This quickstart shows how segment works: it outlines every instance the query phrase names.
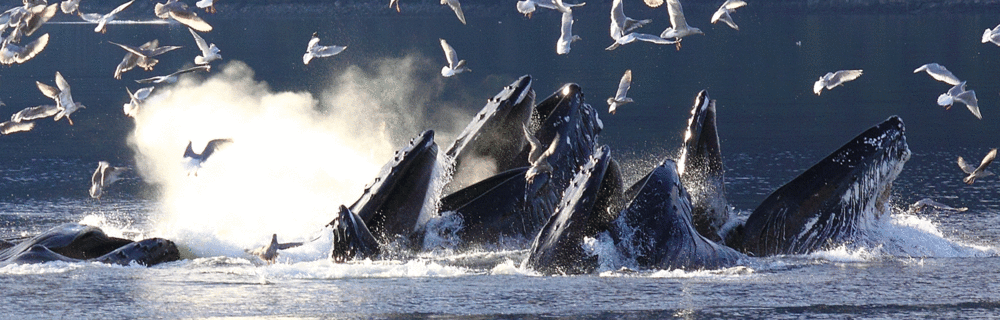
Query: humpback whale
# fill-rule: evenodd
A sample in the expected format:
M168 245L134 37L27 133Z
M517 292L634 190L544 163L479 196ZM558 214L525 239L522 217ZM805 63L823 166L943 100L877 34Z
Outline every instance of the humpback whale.
M702 235L713 241L721 241L722 237L721 232L729 217L729 210L724 181L724 171L718 133L717 134L715 101L709 98L706 89L698 93L688 122L688 126L685 132L681 156L677 163L677 170L686 189L690 194L692 202L692 221L696 229Z
M692 220L692 200L681 181L676 164L673 160L664 160L661 164L627 190L625 194L628 204L611 226L610 234L620 252L625 256L634 260L639 267L662 269L714 269L734 266L746 256L728 247L709 240L697 231Z
M56 227L0 251L0 263L40 263L54 261L76 262L81 261L90 261L122 265L128 265L134 262L146 266L151 266L160 263L179 260L179 252L175 244L171 241L159 238L146 239L135 242L125 239L110 237L98 228L74 223L68 223Z
M341 205L339 209L338 217L328 225L333 228L333 246L331 250L331 258L336 262L344 262L355 259L366 259L374 257L381 253L380 244L370 232L362 219L345 206Z
M883 122L867 130L768 196L750 215L743 226L727 239L727 244L748 254L756 256L787 254L802 254L850 243L863 243L874 240L866 237L866 229L872 220L887 209L890 187L911 155L904 136L904 124L898 116L892 116Z
M594 153L575 176L569 188L565 189L564 198L560 203L554 215L550 217L533 242L527 262L527 266L537 271L548 274L576 274L593 272L597 266L597 257L586 252L583 248L584 237L593 237L607 229L611 221L615 218L611 213L616 212L613 208L622 191L622 183L617 167L611 160L610 148L604 145Z

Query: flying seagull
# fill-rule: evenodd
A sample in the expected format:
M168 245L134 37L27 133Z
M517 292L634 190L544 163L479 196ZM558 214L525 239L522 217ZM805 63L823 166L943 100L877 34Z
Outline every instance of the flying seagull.
M24 46L21 46L11 41L4 40L0 46L0 63L7 65L17 63L19 64L31 59L41 52L46 47L49 40L49 34L45 33L40 37Z
M440 5L448 5L455 13L462 24L466 24L466 20L460 4L458 0L440 0Z
M148 97L151 93L155 87L148 87L142 88L133 93L126 86L126 89L130 97L130 102L123 105L123 109L126 116L132 117L134 118L136 116L140 106Z
M830 90L835 87L841 85L845 82L855 80L862 74L862 70L842 70L834 72L830 72L821 77L814 83L813 90L815 94L820 95L823 88Z
M631 70L629 69L625 71L625 72L620 81L617 91L616 95L607 99L609 106L609 112L614 115L617 107L624 104L634 102L632 98L626 97L627 91L629 90L632 76Z
M995 158L997 153L997 149L993 147L982 160L980 165L978 167L974 167L965 162L965 160L959 156L957 162L959 166L968 176L963 179L963 182L971 185L978 178L983 178L994 174L989 171L985 171L985 168L992 163Z
M268 245L252 250L247 251L252 255L256 256L269 263L274 263L278 255L278 250L283 250L297 247L303 244L302 242L278 243L276 236L277 235L273 233L271 242Z
M199 65L203 64L207 64L214 60L223 59L219 53L220 51L214 43L209 44L200 36L192 29L188 28L193 37L198 47L201 52L201 55L195 57L194 62Z
M200 0L195 3L198 8L202 8L206 10L206 12L214 14L216 10L214 6L214 0Z
M338 54L346 49L346 46L325 46L319 45L319 41L318 32L314 32L307 46L307 50L303 57L303 62L307 65L314 58L329 57Z
M80 17L89 22L98 24L97 25L94 30L95 32L104 33L106 32L106 26L109 22L113 21L116 15L131 5L135 0L132 0L119 6L113 10L109 13L103 15L95 13L83 14L85 13L80 13Z
M390 8L392 8L394 5L397 12L400 12L399 1L400 0L390 0L389 7Z
M978 100L975 94L974 90L965 90L966 82L962 80L962 82L948 90L949 91L938 96L937 102L938 104L948 110L955 101L961 102L967 106L967 107L977 118L982 119L982 117L978 105Z
M162 76L156 76L144 79L134 80L138 83L143 84L155 83L153 84L166 83L174 83L178 81L180 75L187 73L198 71L210 71L211 67L210 65L200 65L189 68L180 70L170 74Z
M655 35L634 32L618 38L614 43L604 50L614 50L620 46L633 42L637 40L654 43L655 44L676 44L677 41L665 39Z
M55 100L59 112L54 117L54 121L59 121L62 117L66 117L71 126L73 122L69 115L81 108L86 108L82 105L73 101L69 84L63 77L60 72L57 71L55 75L56 88L37 81L36 84L39 90L46 96Z
M559 10L562 12L561 21L561 32L560 37L557 42L556 50L557 54L568 54L571 49L571 43L582 39L577 35L572 34L573 17L572 10L568 7L563 7Z
M165 3L156 3L154 7L154 12L157 17L163 19L172 19L199 32L209 32L212 30L212 26L199 17L198 17L196 13L190 10L186 4L177 0L169 0Z
M29 107L25 108L11 116L10 121L15 122L22 122L44 118L53 116L57 114L60 110L56 105L39 105L41 106Z
M216 151L221 147L234 142L233 139L226 138L224 139L214 139L209 141L206 145L202 153L195 153L192 148L192 143L190 140L185 151L183 157L188 160L189 168L193 169L193 173L197 176L197 171L206 160Z
M998 26L992 29L986 29L983 35L982 39L982 43L992 42L1000 47L1000 24Z
M610 29L609 29L611 38L617 41L620 38L631 32L631 31L651 22L651 19L638 20L627 17L624 13L622 0L613 0L611 11L610 13L611 19Z
M121 74L128 71L137 66L142 65L144 69L147 67L151 68L159 61L152 58L141 57L129 51L127 51L123 59L116 68L114 75L115 79L121 79ZM139 49L146 51L152 51L157 49L158 45L158 40L154 39L140 46Z
M545 173L550 174L553 169L548 159L556 150L560 141L560 135L557 133L544 152L540 152L542 146L540 141L527 131L526 127L522 127L526 135L531 146L531 150L529 154L529 162L531 166L525 174L528 185L533 184L534 179L539 175Z
M60 7L61 11L65 14L71 14L78 11L79 4L81 0L65 0L60 3Z
M92 176L92 184L89 193L92 198L99 199L103 193L104 188L108 187L120 179L121 174L122 174L129 169L126 167L114 167L105 161L100 161L97 168Z
M961 81L945 67L939 64L935 63L930 63L921 66L914 70L914 73L918 73L922 71L926 71L926 73L936 80L946 83L953 86L958 85Z
M736 30L740 29L732 19L730 15L731 12L738 8L745 6L747 4L742 0L726 0L720 7L713 15L710 22L714 24L719 21L724 22L732 28Z
M471 70L465 66L465 60L459 60L456 51L443 39L439 39L447 60L448 65L442 67L441 72L442 76L446 77L450 77L459 73L467 71L471 72Z
M692 27L687 24L681 4L679 0L666 0L671 27L666 28L660 35L660 38L675 38L678 51L680 48L680 40L685 36L704 33L698 28Z
M176 49L183 48L180 46L158 46L158 41L154 40L146 43L142 46L138 47L131 46L108 41L110 43L119 46L137 57L136 65L149 72L159 62L154 57Z

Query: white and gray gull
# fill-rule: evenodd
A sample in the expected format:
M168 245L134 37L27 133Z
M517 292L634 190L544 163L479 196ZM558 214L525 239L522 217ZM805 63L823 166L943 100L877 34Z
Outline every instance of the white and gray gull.
M441 72L442 76L449 77L466 71L471 72L471 69L467 68L465 60L459 60L456 51L443 39L439 39L440 43L445 55L448 65L442 67Z
M631 82L632 74L630 69L627 69L621 79L615 96L607 99L609 106L609 113L615 114L618 106L628 103L634 102L633 99L626 96L628 90L629 90Z
M66 117L71 126L73 122L70 115L79 109L86 107L73 101L69 84L63 77L60 72L57 71L55 75L56 88L37 81L36 82L38 89L46 96L55 100L59 112L54 117L54 121L59 121L62 117Z
M86 13L88 14L81 13L79 14L82 19L88 22L94 23L98 24L93 31L100 33L106 33L106 26L109 22L113 21L116 15L131 5L135 0L132 0L119 6L110 12L103 15L95 13Z
M193 37L198 47L201 52L201 55L195 57L194 60L195 63L200 65L209 63L212 61L222 59L220 54L220 49L213 43L209 44L199 35L192 29L188 28Z
M816 95L820 95L823 88L828 90L841 85L846 82L854 80L861 76L863 71L859 69L857 70L842 70L834 72L830 72L821 77L814 83L813 90Z
M993 175L993 173L984 169L992 163L995 158L997 153L997 149L993 147L982 160L978 167L974 167L965 162L965 161L962 157L958 157L957 163L962 170L968 175L963 180L966 184L970 184L974 183L976 179Z
M736 30L740 30L739 29L738 25L733 21L731 16L731 12L738 8L745 6L746 2L742 0L726 0L720 7L713 15L711 19L711 23L714 24L719 21L723 21L732 28Z
M197 14L189 9L188 5L177 0L169 0L165 3L156 3L154 7L154 12L157 17L163 19L172 19L197 31L202 32L209 32L212 30L212 26L199 17L198 18Z
M233 139L225 138L223 139L213 139L208 142L201 153L195 153L192 147L192 143L190 140L185 151L183 157L188 160L189 175L193 172L196 177L197 175L197 171L206 160L220 148L235 141Z
M329 57L338 54L346 49L346 46L325 46L319 45L319 41L318 32L314 32L307 46L307 50L303 57L303 63L307 65L314 58Z
M92 198L98 199L102 196L104 189L110 186L117 181L121 179L121 175L130 168L125 167L117 167L111 166L107 161L100 161L97 168L92 176L92 184L89 193Z
M978 106L978 100L975 94L974 90L965 90L966 82L963 81L954 86L945 93L939 95L937 102L938 104L948 110L956 101L961 102L967 106L971 113L979 119L983 119Z
M671 24L671 27L666 28L660 35L660 38L668 39L669 38L675 38L678 51L681 46L680 41L682 38L690 35L703 34L703 32L698 28L689 26L686 21L682 6L679 0L666 0L667 8Z

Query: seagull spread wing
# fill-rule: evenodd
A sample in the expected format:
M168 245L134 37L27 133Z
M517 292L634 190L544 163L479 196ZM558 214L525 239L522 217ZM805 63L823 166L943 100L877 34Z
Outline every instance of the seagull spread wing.
M443 39L439 39L447 60L449 67L453 69L456 68L456 62L458 61L457 52Z
M624 74L620 81L618 89L616 93L615 99L620 101L626 99L627 92L630 88L632 74L630 69L627 69Z

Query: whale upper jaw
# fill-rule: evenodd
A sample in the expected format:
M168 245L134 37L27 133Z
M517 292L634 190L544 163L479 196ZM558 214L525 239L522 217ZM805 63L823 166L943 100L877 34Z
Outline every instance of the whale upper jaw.
M714 241L721 241L723 227L728 221L730 215L724 180L724 171L719 136L717 130L715 100L710 99L706 90L701 90L698 94L694 103L685 133L681 156L677 163L677 170L685 187L689 191L692 202L692 222L700 234Z
M533 112L535 95L532 89L532 79L528 74L516 80L492 98L488 99L487 103L467 126L445 153L446 158L450 161L449 168L452 172L452 180L443 188L446 195L500 172L528 165L526 157L521 157L521 152L528 144L522 133L522 126L527 125Z
M869 129L773 193L758 206L747 220L740 235L730 238L728 244L758 256L782 254L803 254L849 243L862 244L867 242L871 225L887 208L889 195L892 184L911 155L904 136L905 129L901 118L894 116Z

